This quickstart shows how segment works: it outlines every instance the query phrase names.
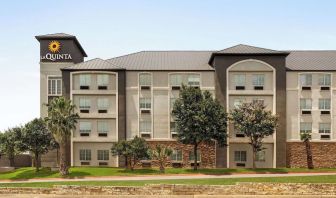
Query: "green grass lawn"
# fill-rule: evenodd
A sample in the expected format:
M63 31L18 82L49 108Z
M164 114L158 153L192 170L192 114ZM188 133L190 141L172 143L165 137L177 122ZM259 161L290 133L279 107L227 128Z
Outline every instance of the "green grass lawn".
M252 173L279 173L312 172L336 172L336 168L325 169L315 169L311 170L302 168L292 169L283 168L269 169L202 169L195 171L191 169L181 169L167 168L165 174L204 174L215 175ZM72 167L70 170L70 174L67 178L76 178L102 176L123 176L146 175L151 175L160 174L159 169L137 169L133 171L123 169L123 168L84 167ZM5 173L0 173L0 180L8 179L13 180L25 179L40 178L57 178L61 177L57 171L51 171L46 168L41 169L40 171L36 173L34 168L29 167L27 168L19 168L14 171Z
M287 177L253 178L237 178L215 179L191 179L169 180L159 180L137 181L96 181L66 182L45 182L23 183L14 183L0 184L0 187L44 187L49 188L55 185L77 185L100 186L142 186L146 184L178 184L209 185L232 185L238 182L268 182L291 183L336 183L336 176L305 176L299 177L295 176L291 177Z

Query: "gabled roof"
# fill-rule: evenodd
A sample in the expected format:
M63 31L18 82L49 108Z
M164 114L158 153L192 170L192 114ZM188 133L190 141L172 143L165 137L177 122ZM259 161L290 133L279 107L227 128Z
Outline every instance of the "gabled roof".
M287 52L274 50L263 48L246 45L241 44L231 47L215 52L217 54L285 54L289 52Z
M75 64L68 67L63 68L62 70L123 70L123 68L115 65L110 62L104 60L99 58L95 58L87 61Z
M77 45L84 57L87 57L87 55L83 48L77 39L76 36L70 35L71 34L61 33L56 33L52 34L48 34L35 36L35 38L39 41L43 40L56 39L73 40L74 40L74 41Z
M113 58L106 60L116 65L123 66L126 70L154 70L158 71L171 70L203 70L205 71L210 70L214 70L208 63L209 58L213 51L143 51L135 53L122 56Z
M329 71L333 70L336 71L336 51L334 50L327 51L319 50L315 51L311 50L307 51L290 51L290 53L286 58L286 67L290 70L316 70L314 71L322 70Z

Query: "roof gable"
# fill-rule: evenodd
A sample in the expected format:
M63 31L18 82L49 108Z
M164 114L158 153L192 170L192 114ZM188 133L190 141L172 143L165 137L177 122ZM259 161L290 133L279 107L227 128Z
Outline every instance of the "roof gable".
M287 52L274 50L263 48L246 45L241 44L231 47L215 52L217 54L280 54L289 53Z

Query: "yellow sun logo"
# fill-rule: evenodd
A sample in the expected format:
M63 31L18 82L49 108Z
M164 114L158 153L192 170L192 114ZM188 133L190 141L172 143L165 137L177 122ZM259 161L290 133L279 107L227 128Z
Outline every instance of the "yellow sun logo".
M59 41L51 41L49 44L48 49L53 53L59 52L61 47L61 45Z

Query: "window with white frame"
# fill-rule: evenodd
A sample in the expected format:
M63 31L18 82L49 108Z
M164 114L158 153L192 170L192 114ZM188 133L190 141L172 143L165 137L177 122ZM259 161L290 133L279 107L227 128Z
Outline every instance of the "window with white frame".
M255 97L252 101L252 103L259 103L263 105L264 105L264 99L256 98Z
M301 122L300 125L300 133L311 133L312 131L312 123L310 122Z
M238 86L245 86L245 74L235 74L234 77L234 82L235 84L233 85Z
M188 75L188 85L191 86L200 86L200 75L198 74L191 74L193 75Z
M80 105L79 103L79 108L82 109L90 109L91 105L91 100L88 98L80 98L79 101Z
M98 98L97 101L98 110L107 110L109 107L109 102L108 98Z
M194 151L189 151L189 161L192 161L192 163L195 159ZM201 154L199 150L197 150L197 161L200 162L201 160Z
M170 124L170 132L172 133L176 133L177 132L176 127L176 122L171 121Z
M312 108L312 100L310 99L305 98L301 98L300 101L300 109L303 110L311 110Z
M151 121L147 120L141 120L139 124L140 124L140 133L151 133L152 129L152 126Z
M253 82L253 86L264 86L264 82L265 76L264 74L255 74L252 76Z
M151 98L140 98L139 101L140 105L139 103L140 109L150 109L151 107Z
M330 99L319 99L319 109L322 110L330 110Z
M170 108L173 109L175 101L176 101L176 98L170 98Z
M109 75L107 74L98 74L97 77L97 82L98 86L107 86L109 83Z
M300 85L303 86L311 86L312 84L312 74L300 74Z
M91 82L91 75L89 74L80 74L79 76L80 82L80 86L90 86Z
M319 77L319 85L322 86L330 86L331 84L331 74L320 74Z
M181 86L182 84L182 75L178 74L171 74L170 77L170 85L173 86Z
M327 134L331 133L331 123L319 123L319 133L327 133Z
M265 161L265 151L258 151L256 154L256 161L262 162Z
M62 77L48 77L48 95L52 95L50 96L57 95L62 95Z
M87 121L81 121L79 122L80 128L80 133L90 133L92 128L91 127L91 122Z
M242 98L238 98L234 99L234 105L233 103L235 109L236 108L237 108L243 104L245 100Z
M91 159L91 150L89 149L80 149L80 161L90 161Z
M108 121L98 121L97 124L97 129L98 133L102 133L107 134L109 131L109 126Z
M139 75L139 85L142 86L151 86L151 74L147 73L142 73L140 74Z
M246 162L247 156L247 155L246 151L234 151L234 161L237 162Z
M172 154L170 158L172 161L182 161L183 159L182 150L178 149L177 150L173 150Z
M109 159L109 150L97 150L97 160L99 160L108 161Z

